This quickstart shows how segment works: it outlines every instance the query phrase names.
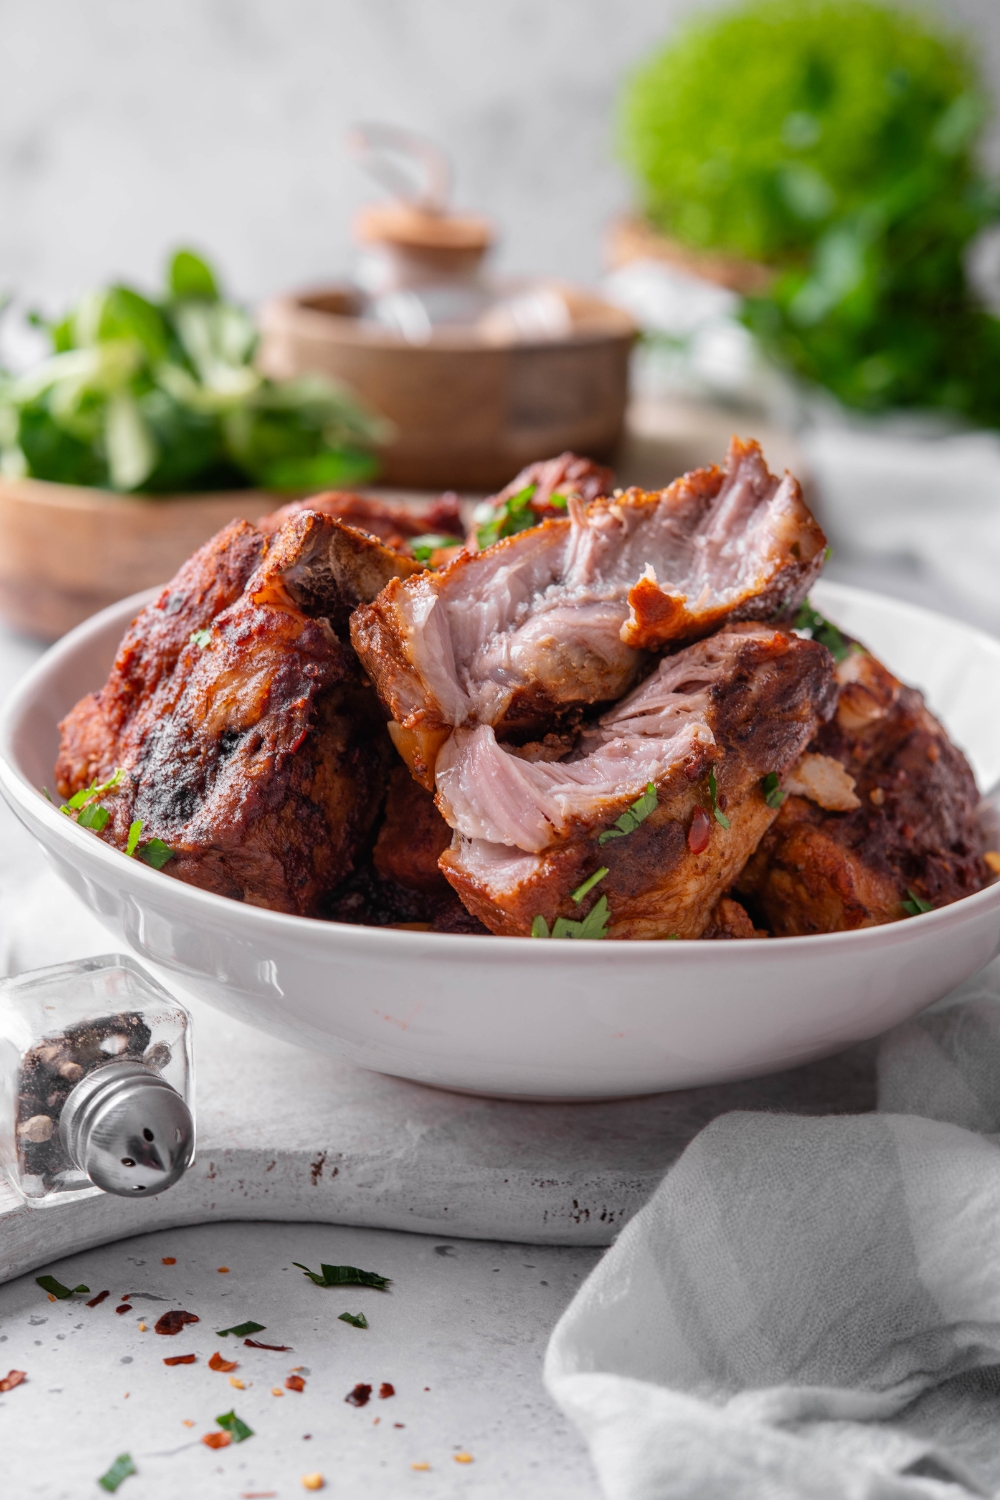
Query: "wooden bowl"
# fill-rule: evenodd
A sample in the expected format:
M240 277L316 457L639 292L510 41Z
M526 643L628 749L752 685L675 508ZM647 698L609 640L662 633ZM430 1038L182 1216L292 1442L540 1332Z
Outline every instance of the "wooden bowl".
M288 499L254 490L149 498L35 480L0 478L0 616L11 627L37 639L53 640L100 609L139 590L162 584L198 546L235 517L254 521Z
M573 330L566 340L504 345L487 343L469 333L436 331L430 343L411 345L389 330L358 319L351 291L343 285L304 291L271 301L262 311L262 367L277 379L308 372L321 372L349 384L363 400L393 422L397 438L382 450L380 481L398 487L489 491L501 487L527 463L571 449L602 460L611 455L622 433L627 395L629 354L636 332L629 315L582 290L552 282L567 302Z

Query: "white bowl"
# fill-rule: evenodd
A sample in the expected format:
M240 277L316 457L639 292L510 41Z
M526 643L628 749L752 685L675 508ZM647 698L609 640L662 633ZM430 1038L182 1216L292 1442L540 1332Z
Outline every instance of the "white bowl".
M273 913L198 890L120 854L58 812L38 790L52 779L60 719L80 696L104 682L119 638L149 594L110 607L72 631L40 660L15 691L0 722L0 791L63 876L113 934L164 980L275 1036L344 1056L369 1068L448 1088L535 1099L598 1099L661 1091L767 1072L836 1051L913 1015L985 965L1000 949L1000 884L927 915L856 932L756 942L554 942L407 932L329 923ZM816 605L876 651L899 676L921 687L987 788L1000 774L1000 640L914 607L837 585L819 585L812 594Z

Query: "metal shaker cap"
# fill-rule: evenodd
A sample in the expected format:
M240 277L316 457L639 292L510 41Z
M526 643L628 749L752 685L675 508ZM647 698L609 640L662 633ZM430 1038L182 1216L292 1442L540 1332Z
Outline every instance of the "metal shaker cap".
M74 1164L105 1192L128 1197L150 1196L170 1188L193 1161L195 1136L194 1119L183 1097L154 1070L134 1061L110 1062L89 1073L68 1093L60 1118L60 1134L64 1149Z

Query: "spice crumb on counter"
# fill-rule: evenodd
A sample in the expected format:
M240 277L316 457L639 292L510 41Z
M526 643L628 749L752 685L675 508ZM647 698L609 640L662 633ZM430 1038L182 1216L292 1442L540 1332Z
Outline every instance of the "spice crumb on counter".
M218 1274L226 1274L230 1273L230 1268L227 1266L221 1266L217 1268Z
M325 1481L322 1473L315 1473L302 1476L301 1483L303 1488L307 1490L316 1491L325 1487Z
M235 1376L229 1376L229 1383L233 1388L241 1390L246 1389L246 1386L243 1380Z
M271 1392L272 1396L278 1397L282 1397L285 1391L280 1387L272 1387Z
M6 1377L0 1378L0 1393L6 1393L26 1380L26 1372L14 1369L11 1369Z
M176 1265L176 1257L170 1256L160 1258L163 1265Z
M469 1464L474 1461L473 1456L467 1452L463 1451L453 1455L455 1462L463 1464Z
M290 1374L286 1377L285 1384L285 1388L292 1391L299 1392L304 1391L306 1382L300 1375L294 1374Z
M411 1469L418 1471L429 1471L431 1467L430 1462L423 1461L411 1463Z

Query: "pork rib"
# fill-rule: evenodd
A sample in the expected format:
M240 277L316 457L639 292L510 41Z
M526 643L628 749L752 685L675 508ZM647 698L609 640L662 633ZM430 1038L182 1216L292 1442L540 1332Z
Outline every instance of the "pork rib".
M65 797L121 768L121 783L102 799L111 817L99 836L124 850L132 822L140 820L142 845L159 838L173 853L164 873L248 903L303 915L316 914L325 895L347 875L380 807L391 750L376 697L362 676L350 648L333 632L330 617L344 619L359 598L371 597L393 574L416 566L364 535L316 513L295 514L270 542L242 522L233 524L199 551L128 630L105 688L80 702L64 722L55 782Z
M549 520L476 554L462 553L445 570L391 583L371 606L357 610L350 627L356 650L398 726L417 741L424 762L432 767L437 748L454 726L491 725L504 738L543 733L585 706L614 702L630 688L649 659L643 654L705 637L727 620L768 619L800 602L822 565L826 539L803 503L798 483L788 474L780 481L769 473L757 444L733 440L724 468L699 469L656 494L634 490L587 505L571 498L569 519Z
M456 834L440 866L468 908L497 934L528 935L535 919L578 918L603 896L611 909L607 937L620 938L698 937L774 818L761 779L792 766L836 703L832 658L826 648L771 626L751 624L729 627L663 661L651 677L582 735L576 748L566 760L526 759L485 725L456 730L440 753L437 770L438 806ZM652 783L657 806L630 831L619 836L615 825ZM571 893L604 866L608 870L581 911ZM714 772L715 802L707 779Z
M972 770L915 689L902 685L876 658L856 645L835 669L839 696L835 717L820 730L803 764L786 784L795 788L739 880L739 890L754 903L775 935L798 935L874 926L915 914L901 904L915 896L937 908L980 889L988 878L977 820L978 795ZM835 765L850 788L847 796L830 796L833 778L813 761Z

